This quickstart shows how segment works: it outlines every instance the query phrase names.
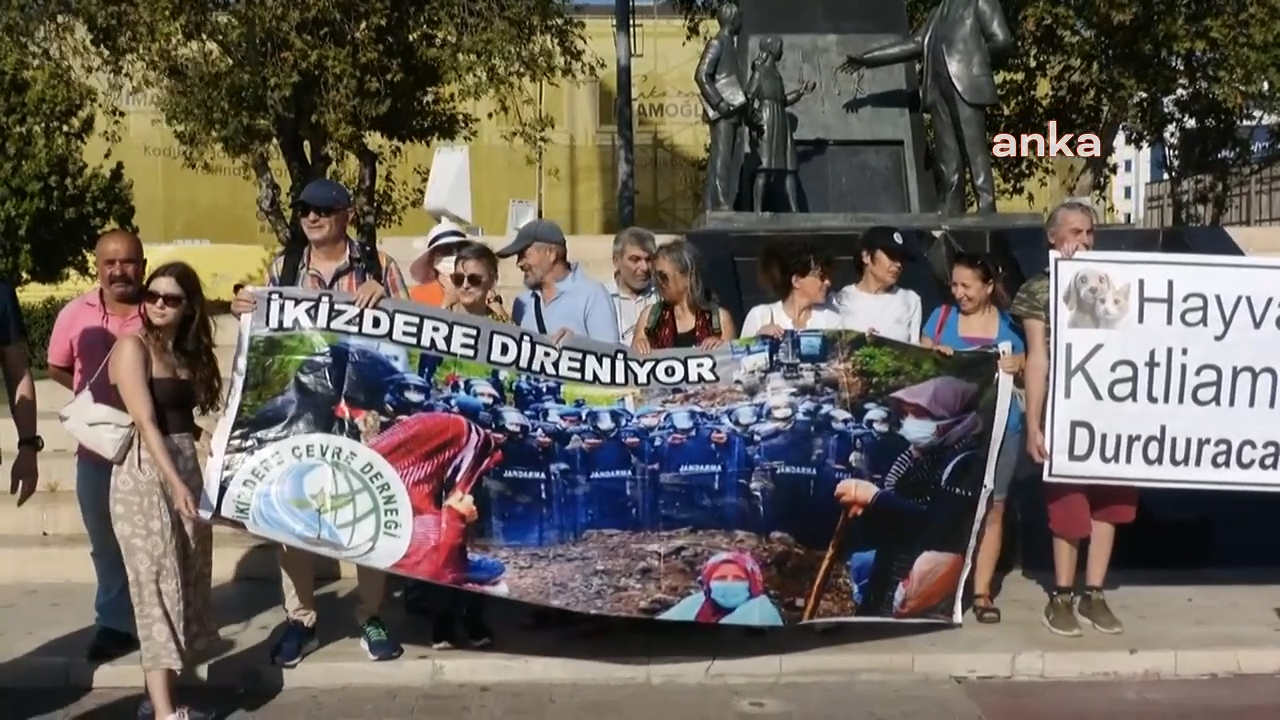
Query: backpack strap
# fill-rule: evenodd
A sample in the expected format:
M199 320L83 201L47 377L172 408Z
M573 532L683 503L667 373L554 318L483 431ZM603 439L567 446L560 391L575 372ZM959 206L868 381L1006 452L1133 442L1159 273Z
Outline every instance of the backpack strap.
M719 338L722 334L722 328L720 314L720 309L718 305L713 304L711 308L708 312L710 313L710 323L711 331L714 337Z
M291 241L282 254L282 264L278 279L279 287L293 287L298 284L300 267L303 261L303 257L307 246L305 242L299 243L296 239Z
M371 279L380 284L383 282L383 271L380 254L376 247L376 243L367 243L359 240L356 245L360 248L361 262L361 268L364 274L364 279Z

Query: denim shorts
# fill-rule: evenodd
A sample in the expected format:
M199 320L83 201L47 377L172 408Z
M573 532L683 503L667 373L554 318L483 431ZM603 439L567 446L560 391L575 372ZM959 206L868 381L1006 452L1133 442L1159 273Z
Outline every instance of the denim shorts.
M1014 479L1018 472L1025 450L1022 432L1006 434L1002 440L1001 446L997 457L993 477L993 489L992 500L998 502L1006 500Z

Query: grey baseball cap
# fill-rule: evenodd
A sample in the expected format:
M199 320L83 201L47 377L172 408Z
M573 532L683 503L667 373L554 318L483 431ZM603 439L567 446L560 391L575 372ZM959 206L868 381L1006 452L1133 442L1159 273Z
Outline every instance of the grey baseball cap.
M535 219L522 226L511 243L495 253L500 257L505 258L514 256L536 243L542 243L566 246L566 240L564 232L555 222L543 219Z

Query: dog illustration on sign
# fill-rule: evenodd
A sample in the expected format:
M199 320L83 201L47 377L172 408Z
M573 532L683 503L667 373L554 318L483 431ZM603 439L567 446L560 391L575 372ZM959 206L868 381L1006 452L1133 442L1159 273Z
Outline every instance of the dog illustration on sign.
M1129 282L1119 287L1105 271L1086 269L1078 272L1072 277L1063 295L1063 301L1068 311L1068 327L1078 329L1113 329L1119 326L1129 313L1131 289Z

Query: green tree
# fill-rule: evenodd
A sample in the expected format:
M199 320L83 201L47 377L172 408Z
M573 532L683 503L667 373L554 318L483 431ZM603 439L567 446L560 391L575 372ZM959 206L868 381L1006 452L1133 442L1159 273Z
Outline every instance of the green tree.
M1079 159L1066 183L1074 196L1098 195L1105 189L1119 132L1134 144L1167 139L1180 140L1169 169L1175 178L1210 173L1215 201L1225 208L1226 179L1255 164L1247 141L1237 129L1261 114L1275 114L1280 108L1280 45L1273 41L1280 28L1280 0L1088 0L1066 3L1056 0L1001 0L1016 41L1015 50L997 66L1001 105L988 113L989 132L1044 133L1052 120L1062 132L1092 132L1101 139L1101 157ZM1024 193L1033 179L1058 171L1051 157L994 158L998 175L1006 192ZM692 35L700 32L704 21L722 0L672 0L685 15ZM905 0L912 30L920 27L939 0ZM1275 162L1268 156L1261 165Z
M853 374L863 379L866 397L882 398L895 391L929 380L942 374L937 355L931 351L912 347L899 348L878 344L867 344L849 354L848 362Z
M119 161L107 168L86 161L86 144L94 137L99 97L68 58L48 50L46 41L58 35L61 28L48 22L27 3L7 0L0 5L0 115L4 120L4 150L0 158L0 275L16 284L31 282L53 283L65 279L68 273L89 271L88 254L100 233L111 227L133 229L132 189Z
M159 110L194 167L208 162L218 151L250 168L258 184L257 212L283 244L289 238L291 224L275 167L283 166L292 198L313 178L336 175L353 183L361 236L397 222L412 197L421 197L421 186L393 173L407 145L466 139L473 132L479 106L508 119L510 140L535 150L553 123L531 99L539 82L558 83L592 74L598 65L586 48L582 25L566 0L434 0L425 3L394 0L340 0L227 2L223 0L79 0L74 11L109 69L137 86L157 91Z

